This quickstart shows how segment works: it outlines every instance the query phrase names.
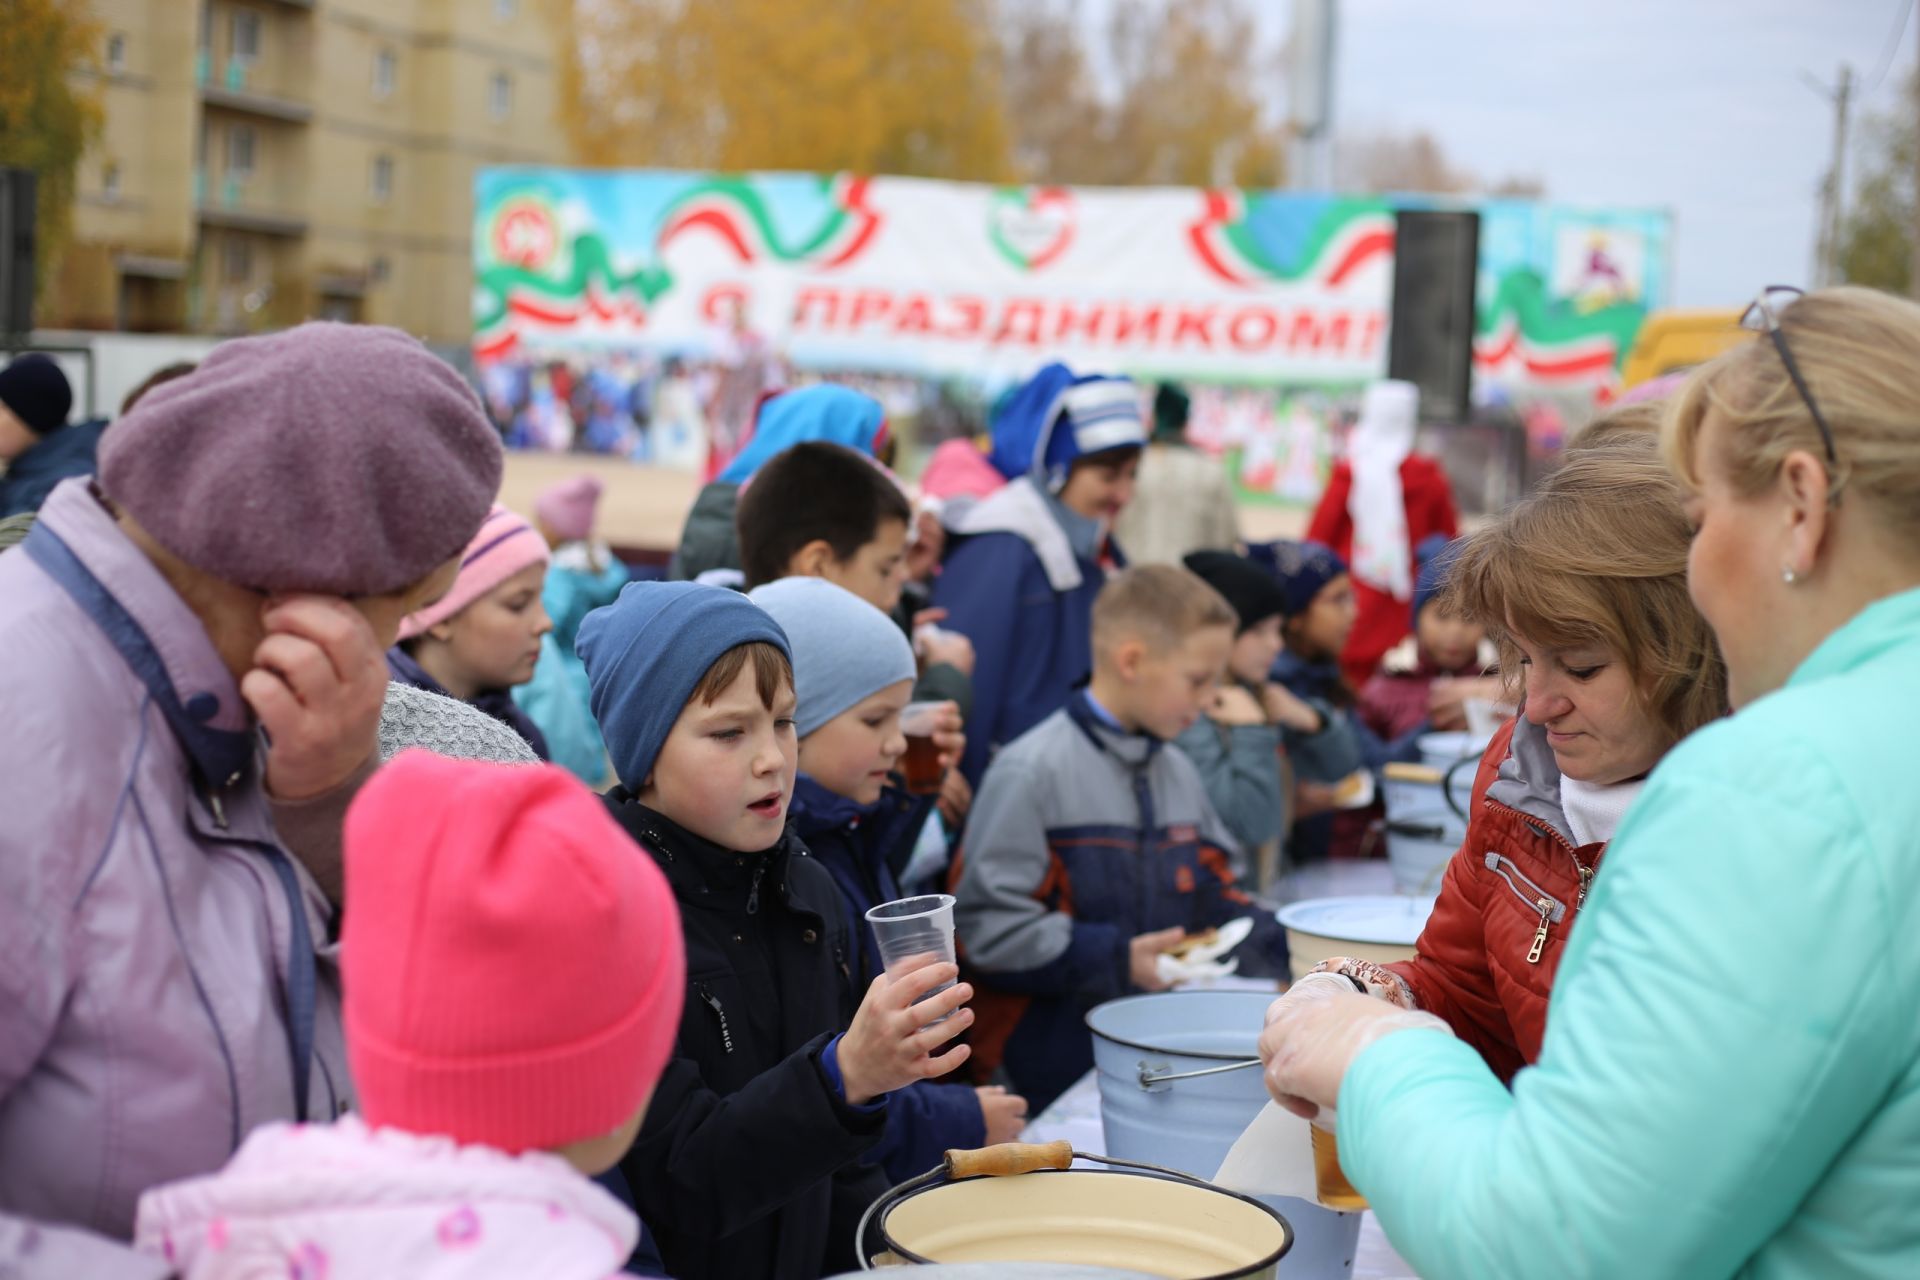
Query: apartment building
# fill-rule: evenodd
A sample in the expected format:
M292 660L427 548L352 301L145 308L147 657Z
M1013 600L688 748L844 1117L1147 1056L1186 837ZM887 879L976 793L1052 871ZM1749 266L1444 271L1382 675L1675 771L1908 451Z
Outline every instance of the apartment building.
M73 240L38 317L44 327L243 332L319 316L396 325L436 342L462 342L470 335L472 175L482 165L565 163L568 157L556 110L562 31L553 0L89 0L102 29L104 135L81 163Z

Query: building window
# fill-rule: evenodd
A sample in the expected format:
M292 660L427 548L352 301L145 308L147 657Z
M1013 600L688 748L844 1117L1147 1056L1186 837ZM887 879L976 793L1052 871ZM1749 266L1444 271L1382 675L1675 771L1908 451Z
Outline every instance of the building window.
M374 156L371 164L370 181L370 194L374 202L383 204L389 201L392 194L394 163L391 156L383 154Z
M255 168L255 133L251 126L243 124L229 125L227 136L227 171L229 176L239 180L251 177Z
M232 50L231 55L234 60L251 64L260 56L261 28L260 16L251 10L239 9L233 12L231 27Z
M102 194L106 200L117 201L121 194L121 171L118 163L108 162L102 172Z
M512 83L510 75L504 72L497 72L490 78L488 94L488 111L494 120L503 120L510 114L512 105Z
M221 266L224 280L231 283L243 283L251 279L253 267L252 246L249 240L228 237L221 242Z
M518 7L517 0L494 0L494 11L497 20L503 22L511 21L516 15Z
M384 100L392 96L395 90L397 71L397 61L395 53L390 49L383 48L376 53L373 66L373 76L372 91L376 100Z
M125 35L117 32L110 35L106 42L105 62L108 70L114 73L123 72L126 68L126 40Z

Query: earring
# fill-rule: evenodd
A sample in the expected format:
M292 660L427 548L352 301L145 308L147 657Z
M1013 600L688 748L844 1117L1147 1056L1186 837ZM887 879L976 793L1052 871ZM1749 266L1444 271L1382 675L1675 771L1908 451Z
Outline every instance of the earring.
M1798 575L1791 566L1783 567L1782 574L1782 580L1785 584L1792 585L1796 583L1798 579Z

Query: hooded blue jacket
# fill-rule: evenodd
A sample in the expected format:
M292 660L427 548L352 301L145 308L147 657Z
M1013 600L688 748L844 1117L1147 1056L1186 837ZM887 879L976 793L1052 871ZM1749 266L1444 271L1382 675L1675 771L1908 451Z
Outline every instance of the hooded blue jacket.
M1107 575L1101 551L1115 567L1127 561L1100 525L1065 508L1055 493L1075 460L1098 453L1143 446L1146 432L1125 379L1074 376L1063 364L1048 365L1008 400L994 422L992 461L1013 482L961 515L953 528L949 554L934 587L932 603L949 611L946 626L968 637L975 649L974 705L961 772L977 790L993 753L1056 711L1091 674L1091 610Z

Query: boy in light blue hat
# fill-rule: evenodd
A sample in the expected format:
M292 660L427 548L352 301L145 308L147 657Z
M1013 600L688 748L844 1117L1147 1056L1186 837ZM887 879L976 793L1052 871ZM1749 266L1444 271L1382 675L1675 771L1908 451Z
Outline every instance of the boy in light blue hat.
M917 830L933 800L909 795L894 772L906 750L900 715L910 699L917 668L910 644L888 617L863 599L821 578L791 577L757 588L747 596L777 621L791 644L798 701L795 716L800 741L799 772L790 809L790 827L837 882L854 945L848 996L853 1000L885 969L864 915L873 906L904 896L887 857L907 832ZM896 1184L939 1164L944 1151L1014 1140L1025 1122L1026 1102L1002 1089L923 1082L892 1095L886 1134L873 1153Z
M949 611L944 626L971 639L975 652L975 702L962 771L976 789L993 752L1060 708L1091 670L1091 608L1110 571L1125 567L1125 557L1111 539L1112 524L1131 498L1146 433L1137 386L1128 378L1077 374L1057 362L1044 368L1006 403L994 421L991 461L1012 483L965 512L951 531L950 551L935 585L933 604Z

